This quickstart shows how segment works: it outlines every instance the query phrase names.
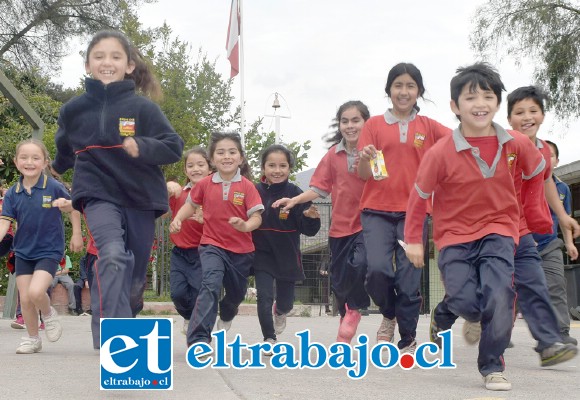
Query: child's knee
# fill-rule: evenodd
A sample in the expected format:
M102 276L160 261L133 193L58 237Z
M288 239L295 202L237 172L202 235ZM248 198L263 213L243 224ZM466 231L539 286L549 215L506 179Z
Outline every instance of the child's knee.
M44 290L35 288L30 288L28 291L28 296L27 294L28 300L21 296L21 301L23 304L30 303L37 305L44 301L48 298L48 296L45 288Z
M463 298L455 298L449 297L447 300L447 304L450 311L451 311L456 315L460 316L467 320L473 322L481 320L481 311L478 306L477 302L473 301Z

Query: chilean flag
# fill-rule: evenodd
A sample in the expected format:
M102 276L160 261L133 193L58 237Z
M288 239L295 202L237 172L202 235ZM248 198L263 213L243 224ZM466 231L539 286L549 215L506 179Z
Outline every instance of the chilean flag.
M239 5L238 0L232 0L226 45L227 55L231 65L231 73L230 78L235 77L239 72L239 51L240 19Z

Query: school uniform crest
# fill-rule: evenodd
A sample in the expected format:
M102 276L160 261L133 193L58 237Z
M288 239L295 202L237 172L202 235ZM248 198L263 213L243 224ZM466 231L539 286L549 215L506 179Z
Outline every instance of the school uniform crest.
M282 220L287 220L289 216L290 210L284 211L281 206L279 213L279 219Z
M507 157L508 167L511 168L517 157L518 156L514 153L511 153L507 155Z
M423 147L425 139L426 139L426 134L418 132L416 134L415 132L414 143L415 147L421 148L422 147Z
M244 204L244 202L245 194L241 192L234 192L233 195L233 204L236 205L240 206Z
M133 118L119 118L119 131L121 136L125 136L126 137L135 135L135 119Z
M52 196L46 195L45 194L42 198L42 207L45 208L52 208Z

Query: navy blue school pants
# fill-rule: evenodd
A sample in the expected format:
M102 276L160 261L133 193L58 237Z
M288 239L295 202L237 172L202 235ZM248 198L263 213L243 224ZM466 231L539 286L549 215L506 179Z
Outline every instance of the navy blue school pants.
M257 293L257 306L258 316L264 340L269 339L277 339L274 326L272 310L275 298L276 304L276 311L278 315L286 314L292 310L293 306L295 290L295 281L284 281L277 279L267 271L261 270L255 270L255 278Z
M420 292L420 286L422 270L414 267L409 260L398 240L404 241L405 212L385 212L373 210L364 210L361 214L365 246L367 250L367 257L368 269L366 277L366 290L380 310L382 315L387 318L392 319L396 317L401 339L398 344L399 349L410 345L415 339L417 326L422 299ZM423 241L425 242L427 233L424 228ZM395 266L393 262L393 255L395 259Z
M519 306L532 335L539 342L535 350L540 352L555 343L562 341L555 312L551 303L544 272L542 268L542 261L531 233L520 237L520 242L516 249L515 260L515 284Z
M216 320L218 312L218 300L220 317L224 321L231 321L237 314L239 305L245 298L250 270L253 264L254 253L236 253L211 245L204 245L199 247L199 252L202 268L202 279L201 286L187 332L187 341L188 345L198 342L211 342L211 332ZM226 295L219 301L222 284Z
M332 291L335 295L337 302L337 307L341 317L345 316L347 304L349 309L355 310L359 310L370 306L370 299L364 286L367 269L366 254L364 240L362 231L348 236L337 238L333 237L329 237L329 243L331 259L329 270Z
M539 342L535 351L540 352L555 343L561 341L556 316L551 305L544 275L541 265L541 259L538 254L536 245L531 234L521 236L520 242L516 249L514 261L514 279L517 297L523 315L533 337ZM434 309L434 319L439 329L444 330L451 328L457 317L447 308L447 297Z
M172 249L170 260L170 288L171 298L175 306L177 312L186 320L190 320L201 285L202 275L202 269L199 255L198 248L183 249L176 246Z
M471 242L444 247L439 254L439 265L446 292L446 304L450 312L472 322L481 321L482 334L479 346L478 369L483 376L504 370L503 354L509 343L513 324L515 293L513 288L514 270L514 243L513 238L492 234ZM446 325L439 327L446 330Z
M91 290L91 299L92 319L91 323L94 348L100 348L100 318L129 318L134 317L143 309L143 294L146 283L146 276L155 230L155 214L153 210L140 210L124 207L105 201L97 199L88 199L84 205L84 212L88 227L98 250L98 258L94 266L94 279Z
M91 291L94 273L94 265L98 256L90 253L86 253L84 257L84 263L80 263L80 268L84 268L85 272L80 276L85 276L88 283L89 293ZM74 289L74 293L76 304L76 310L81 313L84 311L82 305L82 290L84 287L84 279L79 278L75 284Z

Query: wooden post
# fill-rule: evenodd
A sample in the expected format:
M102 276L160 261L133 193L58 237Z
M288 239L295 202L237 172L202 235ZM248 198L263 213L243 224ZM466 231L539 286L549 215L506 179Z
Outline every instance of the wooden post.
M24 117L28 123L32 126L32 137L34 138L41 139L45 126L39 115L34 111L26 99L10 81L0 69L0 91ZM3 318L13 318L14 316L17 302L16 280L14 275L10 275L3 312Z

